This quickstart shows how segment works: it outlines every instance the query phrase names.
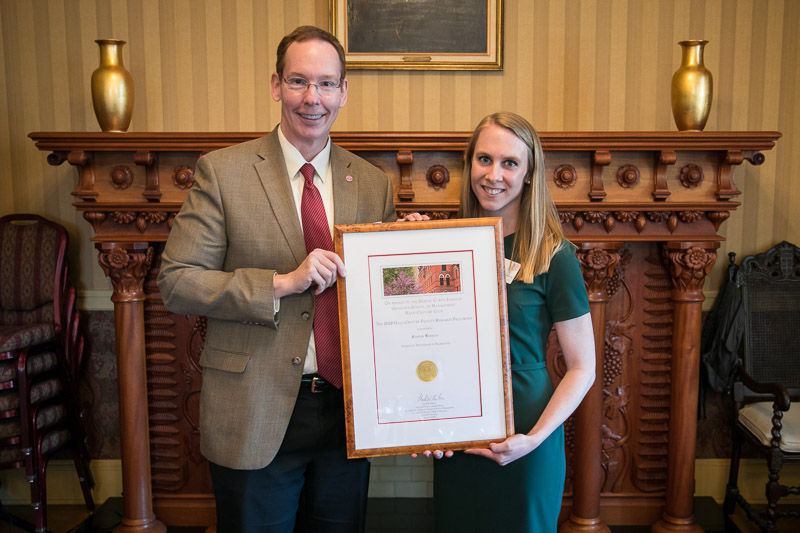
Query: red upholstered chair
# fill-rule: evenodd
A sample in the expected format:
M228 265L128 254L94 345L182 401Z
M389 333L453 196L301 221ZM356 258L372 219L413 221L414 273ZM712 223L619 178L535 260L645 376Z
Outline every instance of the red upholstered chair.
M61 450L71 452L80 481L87 508L94 509L91 493L93 485L76 387L83 349L75 291L69 284L66 258L67 234L63 227L36 215L8 215L0 219L0 468L25 468L28 480L31 484L31 503L36 511L35 531L46 531L46 469L49 459Z

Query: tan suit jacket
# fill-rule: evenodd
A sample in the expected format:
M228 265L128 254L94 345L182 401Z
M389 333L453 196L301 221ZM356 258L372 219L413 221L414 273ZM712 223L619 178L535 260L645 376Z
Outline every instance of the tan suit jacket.
M234 469L258 469L270 464L282 442L297 397L314 316L314 299L312 291L281 298L279 315L274 315L272 274L293 272L307 256L301 227L276 129L267 136L207 154L198 160L195 170L195 183L173 225L163 256L158 283L166 307L173 312L208 316L206 340L200 361L203 371L200 407L201 452L212 462ZM331 150L335 224L366 223L395 220L392 186L388 177L366 161L334 145Z

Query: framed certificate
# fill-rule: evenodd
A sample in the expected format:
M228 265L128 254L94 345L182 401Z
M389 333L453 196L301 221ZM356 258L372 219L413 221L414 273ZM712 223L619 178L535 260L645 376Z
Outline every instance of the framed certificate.
M342 351L348 456L352 458L422 452L427 449L454 450L488 446L490 442L501 441L514 433L506 308L502 225L498 218L456 220L335 226L335 249L344 261L348 276L337 281Z

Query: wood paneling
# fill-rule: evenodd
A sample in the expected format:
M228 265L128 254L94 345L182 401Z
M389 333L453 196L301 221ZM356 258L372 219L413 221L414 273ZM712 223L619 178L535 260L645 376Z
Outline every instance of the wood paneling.
M706 64L714 76L714 100L706 131L777 130L785 134L762 167L740 166L735 177L744 203L721 228L728 240L719 251L722 258L728 250L748 254L762 250L783 239L800 243L800 223L791 208L800 204L800 181L792 177L800 162L800 54L800 2L792 0L505 0L505 66L502 72L349 71L350 97L334 128L340 131L468 131L487 113L502 109L520 112L542 131L675 130L668 104L670 77L679 64L679 39L707 38ZM274 68L274 50L281 37L299 24L329 25L327 0L0 0L0 214L28 211L43 214L64 223L70 231L81 290L107 290L110 285L98 267L95 250L86 244L92 231L69 204L76 177L70 168L48 166L26 135L32 131L99 131L90 100L89 79L99 60L94 39L112 37L127 40L123 58L135 81L135 103L131 131L268 131L279 121L280 107L269 97L268 80ZM719 260L706 288L716 290L725 264Z

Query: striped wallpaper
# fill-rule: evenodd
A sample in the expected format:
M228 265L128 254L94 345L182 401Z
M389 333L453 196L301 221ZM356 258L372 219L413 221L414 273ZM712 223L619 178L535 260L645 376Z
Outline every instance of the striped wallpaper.
M505 0L505 69L495 72L350 71L350 97L334 128L341 130L469 130L487 113L501 109L518 111L542 131L674 130L669 101L670 78L681 58L677 41L690 38L707 38L706 65L714 75L714 99L707 130L777 130L785 134L760 168L743 164L735 175L744 203L721 228L728 239L707 290L717 290L727 250L751 254L784 239L800 243L800 224L791 206L800 204L800 184L790 169L800 167L800 6L797 0ZM106 290L111 286L97 265L96 253L89 242L90 228L70 205L76 174L71 166L50 167L26 135L32 131L100 131L91 106L89 79L99 60L95 38L125 39L124 60L135 81L135 103L131 131L268 131L279 119L280 107L269 98L268 79L274 68L274 49L282 36L301 23L329 27L329 0L0 0L0 213L31 211L62 221L70 231L82 290Z

